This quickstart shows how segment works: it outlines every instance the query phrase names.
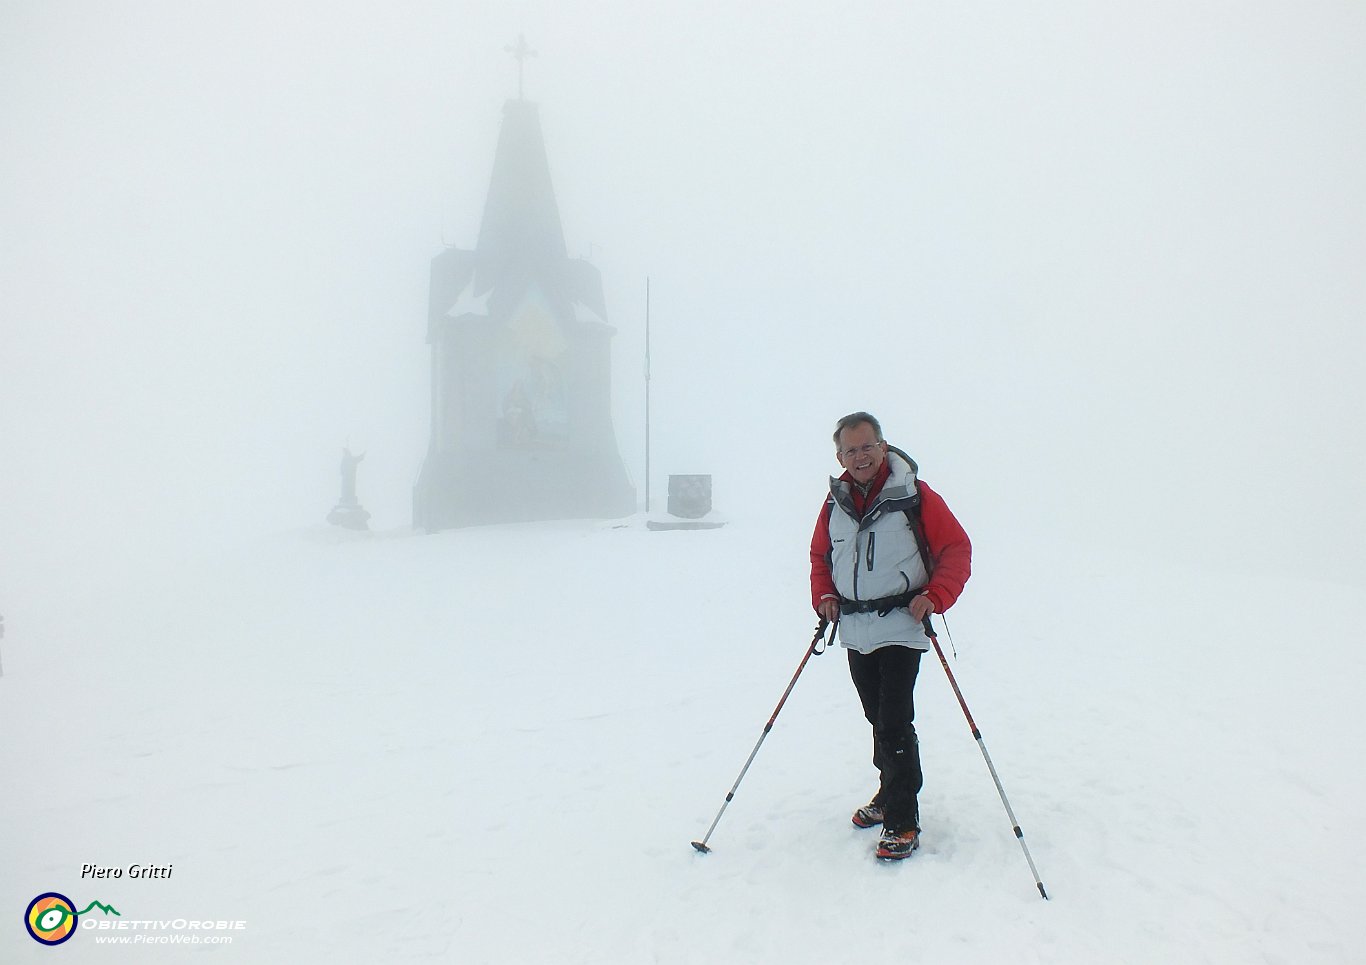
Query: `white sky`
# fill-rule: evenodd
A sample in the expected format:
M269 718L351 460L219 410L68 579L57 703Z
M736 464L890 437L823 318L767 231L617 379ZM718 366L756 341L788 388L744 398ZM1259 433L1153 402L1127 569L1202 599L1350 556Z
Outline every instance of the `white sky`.
M16 569L137 528L185 534L317 524L335 500L340 446L366 451L359 492L379 529L405 525L428 431L427 269L440 245L474 243L504 99L515 94L516 66L502 49L522 32L539 55L527 65L527 96L539 103L569 248L601 267L616 339L618 439L638 488L642 483L641 367L644 277L652 277L655 499L668 472L713 472L718 508L738 517L766 500L805 530L830 470L829 425L849 409L870 408L977 534L1029 532L1093 541L1099 554L1166 548L1366 582L1362 370L1366 300L1366 8L1354 3L646 3L554 2L356 4L0 2L0 536Z

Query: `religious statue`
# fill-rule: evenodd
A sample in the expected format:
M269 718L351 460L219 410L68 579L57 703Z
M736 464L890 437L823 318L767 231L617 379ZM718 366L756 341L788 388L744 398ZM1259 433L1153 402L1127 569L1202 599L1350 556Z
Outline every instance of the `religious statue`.
M345 505L354 505L358 503L356 493L356 467L364 458L364 453L354 457L348 448L344 448L341 463L342 489L341 503Z
M358 456L352 454L349 448L343 448L340 468L341 480L341 493L340 500L327 517L329 523L351 529L360 530L368 530L368 521L370 514L360 506L357 496L356 481L356 467L364 458L364 452Z

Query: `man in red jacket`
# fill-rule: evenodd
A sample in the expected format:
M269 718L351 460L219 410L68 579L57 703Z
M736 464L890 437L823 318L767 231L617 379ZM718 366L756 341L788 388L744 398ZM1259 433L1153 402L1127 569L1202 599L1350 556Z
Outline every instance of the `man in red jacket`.
M810 551L812 604L824 620L837 621L841 645L847 648L852 679L873 732L873 762L880 774L880 788L869 803L855 811L851 820L859 829L883 825L876 856L890 861L908 857L919 845L918 795L923 782L914 723L913 691L922 653L931 647L922 623L931 612L945 612L957 599L971 572L971 543L942 498L917 478L918 467L907 454L885 443L878 420L864 411L840 418L834 434L837 461L846 470L831 485L813 534Z

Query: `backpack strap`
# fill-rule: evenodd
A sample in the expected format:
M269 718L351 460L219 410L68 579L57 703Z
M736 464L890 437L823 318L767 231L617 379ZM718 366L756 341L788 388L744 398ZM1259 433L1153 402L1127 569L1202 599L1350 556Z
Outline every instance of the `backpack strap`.
M914 536L921 559L925 569L927 579L933 574L933 561L923 529L921 497L920 492L920 484L918 479L915 484L915 493L911 500L911 505L904 510L907 519L908 525Z

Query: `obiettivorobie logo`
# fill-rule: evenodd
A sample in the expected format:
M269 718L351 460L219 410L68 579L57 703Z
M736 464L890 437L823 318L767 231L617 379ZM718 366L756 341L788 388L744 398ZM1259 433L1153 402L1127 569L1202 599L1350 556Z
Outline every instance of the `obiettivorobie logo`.
M235 934L247 930L247 922L239 920L201 919L150 919L126 918L114 907L99 901L94 901L78 912L73 901L60 893L48 892L35 897L24 912L24 927L35 941L48 946L58 945L70 939L78 931L94 931L93 941L102 944L232 944ZM82 921L94 908L104 913L102 917L91 917Z
M50 946L64 943L75 933L80 915L88 914L93 908L98 908L107 915L119 916L117 909L94 900L84 909L77 912L71 899L59 893L49 892L35 897L29 904L24 915L25 926L30 936L39 943Z

